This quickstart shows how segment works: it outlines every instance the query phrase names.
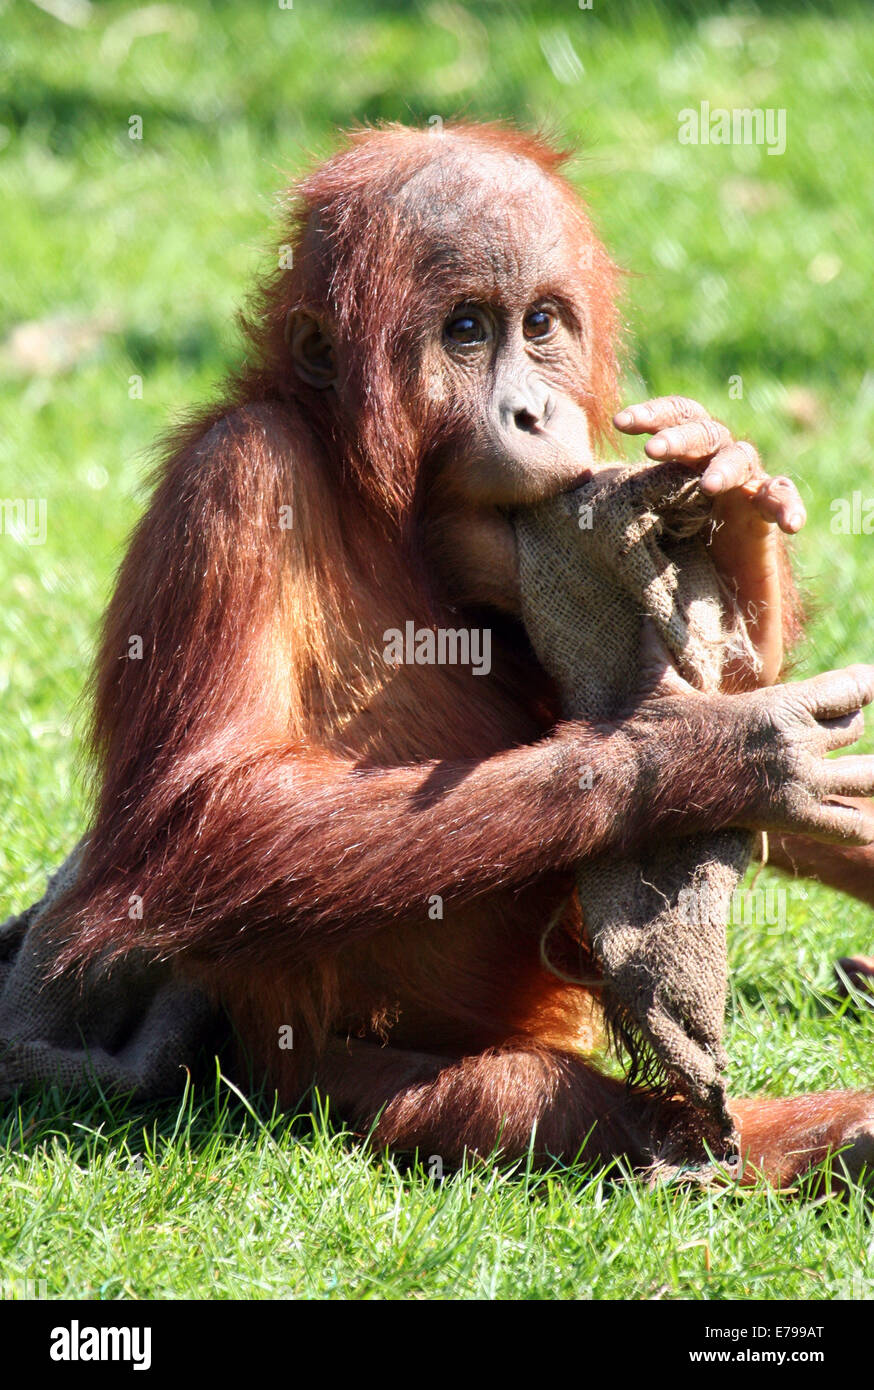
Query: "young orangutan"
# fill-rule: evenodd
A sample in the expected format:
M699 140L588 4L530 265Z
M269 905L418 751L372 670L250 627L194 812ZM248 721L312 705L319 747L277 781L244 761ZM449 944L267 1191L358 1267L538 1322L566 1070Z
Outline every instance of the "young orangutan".
M93 740L102 778L83 876L64 913L63 966L145 945L221 999L249 1052L289 1104L315 1079L341 1113L382 1143L457 1160L465 1149L524 1154L536 1126L536 1152L647 1163L664 1151L697 1153L685 1103L601 1075L587 1055L598 997L547 970L539 953L543 930L572 889L572 868L586 855L625 854L657 838L737 825L791 836L783 848L836 883L872 895L870 851L874 822L864 804L845 800L874 791L874 758L825 756L857 740L874 690L874 666L856 666L788 685L774 685L800 613L779 538L804 524L804 508L793 484L764 474L755 450L683 396L626 407L614 421L628 435L648 434L647 455L684 461L718 503L714 560L758 618L753 630L762 669L737 671L727 692L706 696L689 687L658 649L642 662L639 694L624 719L609 727L564 721L518 620L516 561L508 510L572 487L596 470L616 403L616 272L550 147L499 126L457 125L438 135L397 127L360 132L297 189L292 262L263 284L245 366L168 447L150 507L136 528L106 616L95 675ZM874 1094L832 1094L733 1101L748 1169L782 1184L843 1144L856 1171L874 1149ZM385 661L386 633L420 628L489 628L491 670ZM579 905L571 897L562 924L569 972L578 973ZM131 634L143 636L143 660L129 660ZM143 898L142 921L127 916L130 894ZM277 1045L282 1026L294 1026L294 1050ZM579 766L594 769L592 788L580 789ZM844 879L841 863L865 865Z

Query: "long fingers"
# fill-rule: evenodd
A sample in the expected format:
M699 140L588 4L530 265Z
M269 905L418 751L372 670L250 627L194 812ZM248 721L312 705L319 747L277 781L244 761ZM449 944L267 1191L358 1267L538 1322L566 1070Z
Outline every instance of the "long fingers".
M670 396L653 399L624 408L614 418L614 424L619 430L631 434L651 433L690 421L709 419L709 411L697 401L681 396Z
M628 434L652 433L653 437L646 443L645 450L652 459L694 463L711 457L723 448L732 444L732 435L725 426L710 417L709 412L699 403L689 398L671 395L628 407L614 416L614 424Z
M874 665L857 664L846 668L825 673L798 683L786 688L790 699L800 696L806 709L819 722L839 719L844 716L853 714L874 701ZM846 745L837 742L828 746L838 747Z
M764 475L757 450L749 441L735 441L729 436L728 442L721 446L711 459L701 477L700 486L708 495L715 496L739 487L746 487L751 497L759 489Z
M732 435L724 425L712 419L695 421L661 430L646 443L645 452L652 458L694 463L711 458L732 442Z
M783 476L766 478L756 490L751 499L752 505L764 520L777 524L781 530L788 534L796 534L806 523L806 510L797 488L791 480ZM701 480L703 488L707 474Z
M851 713L832 720L820 720L820 724L827 737L827 751L833 751L850 746L859 740L864 734L865 723L863 712L859 709Z
M811 799L806 815L803 833L832 842L842 842L847 844L866 845L874 841L874 815L860 807L828 801L817 804Z
M847 756L825 762L821 773L823 790L826 795L845 796L874 796L874 756Z

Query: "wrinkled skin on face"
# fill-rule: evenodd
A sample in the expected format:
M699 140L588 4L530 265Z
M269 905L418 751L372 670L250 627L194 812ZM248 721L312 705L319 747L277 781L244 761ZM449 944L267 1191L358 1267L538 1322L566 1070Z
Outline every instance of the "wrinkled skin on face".
M464 448L443 463L443 490L468 505L515 506L535 502L589 475L591 449L586 404L588 322L579 267L579 239L558 188L531 162L484 155L459 161L450 155L424 168L406 187L399 203L415 219L424 261L451 266L454 284L424 346L422 364L427 394L441 413L456 421ZM466 177L457 198L458 163ZM446 164L452 165L454 177L447 178ZM530 208L530 219L519 214Z

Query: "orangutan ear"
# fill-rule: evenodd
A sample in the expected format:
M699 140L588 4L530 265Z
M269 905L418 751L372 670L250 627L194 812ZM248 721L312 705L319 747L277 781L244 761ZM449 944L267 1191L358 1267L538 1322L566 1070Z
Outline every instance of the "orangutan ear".
M286 325L286 339L290 346L294 369L301 380L317 389L326 389L335 385L337 379L336 356L333 340L325 325L311 312L302 309L290 312Z

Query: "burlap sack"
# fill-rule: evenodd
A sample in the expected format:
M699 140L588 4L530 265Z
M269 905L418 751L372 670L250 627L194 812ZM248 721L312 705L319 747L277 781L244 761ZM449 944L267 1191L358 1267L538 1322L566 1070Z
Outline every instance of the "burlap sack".
M98 964L88 969L80 980L73 973L46 983L45 976L50 960L40 926L44 913L74 881L81 856L80 845L50 879L45 896L25 912L0 925L0 1097L9 1096L16 1088L58 1084L63 1089L94 1085L105 1091L129 1093L144 1101L181 1091L188 1072L220 1042L221 1026L217 1012L201 992L174 979L168 966L133 952L107 970Z
M728 654L751 651L743 622L718 579L699 534L711 506L687 471L673 464L631 469L619 465L598 472L587 485L515 515L525 625L538 657L558 685L566 716L598 723L621 714L639 685L642 619L650 618L688 681L703 691L716 691ZM746 831L727 831L658 842L632 860L606 856L580 864L578 889L588 936L604 973L604 1003L615 1035L625 1039L639 1070L684 1094L715 1127L725 1154L732 1153L737 1139L725 1100L723 1027L727 979L726 924L731 896L749 860L752 838ZM586 795L585 769L581 769L581 795Z

